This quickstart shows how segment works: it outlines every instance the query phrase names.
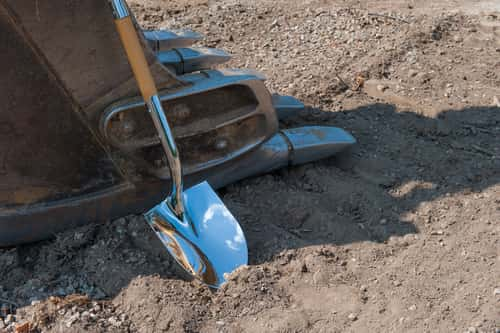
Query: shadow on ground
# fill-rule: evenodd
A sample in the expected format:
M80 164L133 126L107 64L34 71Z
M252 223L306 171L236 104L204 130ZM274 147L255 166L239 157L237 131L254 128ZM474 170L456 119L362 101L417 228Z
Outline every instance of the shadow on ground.
M221 191L225 202L242 224L248 240L251 264L259 264L270 260L281 251L315 245L333 244L338 245L364 241L385 242L392 236L401 236L418 232L413 214L417 208L441 197L464 191L478 192L500 182L500 154L498 142L500 135L500 108L476 107L442 112L435 120L410 112L398 112L394 106L386 104L374 104L347 111L333 113L310 108L302 115L284 125L292 127L311 124L334 125L352 132L359 142L353 150L341 156L310 164L281 170L270 174L242 181ZM158 274L165 278L187 278L166 253L141 217L127 217L105 225L93 225L57 235L53 240L0 251L0 298L16 300L21 305L53 295L84 293L95 299L114 296L134 278L140 275Z
M389 237L418 232L412 215L418 207L438 198L462 191L477 192L500 182L500 153L498 143L500 135L500 109L495 107L475 107L459 110L450 110L440 113L436 119L418 115L413 112L398 112L392 104L372 104L348 111L333 113L312 109L299 120L293 121L286 126L297 126L307 124L329 124L347 129L353 133L359 143L352 151L335 158L276 172L270 175L247 180L229 188L226 197L231 208L240 218L250 243L250 257L252 263L261 263L284 249L323 244L344 244L363 241L385 242Z

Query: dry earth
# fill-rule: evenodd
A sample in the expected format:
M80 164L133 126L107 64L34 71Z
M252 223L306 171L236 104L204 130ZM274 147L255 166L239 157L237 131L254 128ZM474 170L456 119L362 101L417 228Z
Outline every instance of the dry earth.
M246 180L225 188L220 193L245 230L250 248L250 265L238 271L220 291L214 292L194 281L187 281L139 217L128 217L103 225L95 225L62 234L46 242L0 251L0 300L4 321L0 320L0 332L32 328L44 332L483 332L500 333L500 1L391 1L309 0L305 1L265 0L242 1L226 0L206 2L134 0L131 5L144 27L190 28L207 34L203 45L223 48L235 54L230 66L255 68L267 74L270 90L295 95L309 105L303 113L282 124L283 128L307 124L331 124L351 131L359 141L355 149L343 156Z

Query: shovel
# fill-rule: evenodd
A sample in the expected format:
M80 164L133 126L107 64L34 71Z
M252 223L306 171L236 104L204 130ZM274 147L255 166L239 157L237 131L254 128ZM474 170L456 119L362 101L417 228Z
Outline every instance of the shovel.
M182 169L178 150L164 111L141 44L125 1L121 0L109 0L114 13L116 26L142 95L152 118L166 156L172 180L172 191L169 197L144 215L147 221L169 252L186 271L206 284L216 288L225 282L225 274L230 273L240 266L248 264L248 252L245 237L239 224L208 183L204 182L183 192Z

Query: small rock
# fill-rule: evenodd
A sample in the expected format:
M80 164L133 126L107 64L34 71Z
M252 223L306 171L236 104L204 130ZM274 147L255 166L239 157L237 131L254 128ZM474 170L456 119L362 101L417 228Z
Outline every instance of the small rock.
M494 290L494 294L495 296L499 296L500 294L500 288L495 288Z
M216 321L216 325L220 326L224 326L225 324L225 322L223 321Z
M479 333L478 329L475 327L469 327L466 331L466 333Z
M500 107L500 101L499 97L495 96L493 98L493 105L499 107Z
M402 282L399 280L395 280L393 283L394 286L398 287L402 285Z
M376 85L378 86L376 87L378 91L383 92L389 88L388 86L383 84L378 84L380 85Z
M77 314L79 313L75 314L69 317L65 324L66 326L66 327L70 328L79 318L79 314Z
M113 316L109 318L108 321L111 325L117 327L121 326L122 323L115 317Z
M418 75L418 71L411 69L410 69L408 73L408 77L412 78L413 77L417 76Z
M351 313L348 315L348 319L352 321L356 321L358 318L358 317L355 313Z
M367 286L366 285L362 285L360 288L361 293L362 292L366 292L367 290Z
M414 304L412 305L407 309L410 311L415 311L417 308L418 307Z
M382 219L378 222L382 225L386 225L387 223L387 219L383 218L385 219Z
M7 326L8 325L14 322L15 322L15 317L11 314L9 314L5 317L4 322Z

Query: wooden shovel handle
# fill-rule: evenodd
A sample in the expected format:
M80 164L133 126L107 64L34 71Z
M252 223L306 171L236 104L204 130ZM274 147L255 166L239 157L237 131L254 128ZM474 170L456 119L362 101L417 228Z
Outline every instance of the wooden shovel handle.
M141 44L131 17L130 16L120 19L115 19L115 23L129 60L133 72L138 83L139 88L143 97L146 102L150 101L153 96L157 94L156 86L153 78Z

